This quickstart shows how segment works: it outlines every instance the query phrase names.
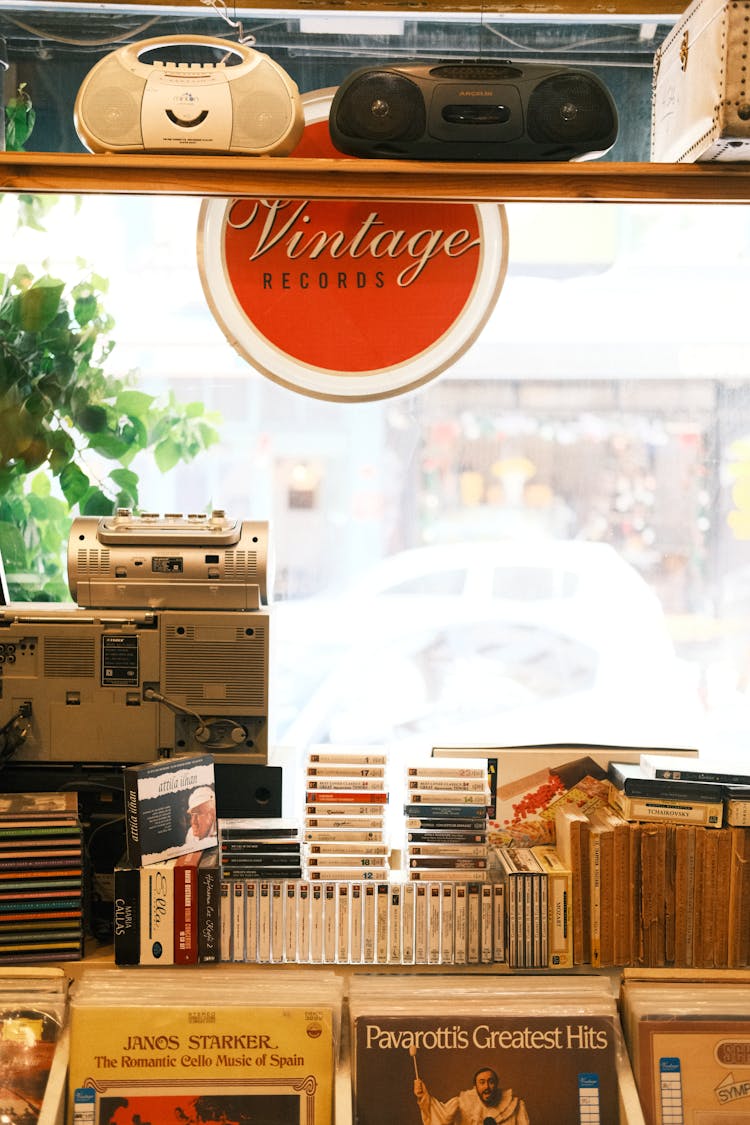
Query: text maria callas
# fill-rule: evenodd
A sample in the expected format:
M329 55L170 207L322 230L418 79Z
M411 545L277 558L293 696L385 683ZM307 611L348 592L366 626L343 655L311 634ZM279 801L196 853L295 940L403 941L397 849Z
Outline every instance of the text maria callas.
M392 1049L455 1050L470 1047L497 1050L509 1049L554 1050L604 1050L610 1045L606 1029L581 1023L543 1028L522 1027L497 1029L481 1023L470 1031L458 1025L445 1026L424 1030L385 1029L376 1024L368 1024L366 1028L366 1048Z
M430 261L441 254L456 259L479 247L480 243L468 230L461 228L452 231L424 229L413 232L386 228L377 211L371 211L354 234L337 231L329 232L324 230L311 233L309 226L311 219L306 212L309 202L298 203L290 214L284 211L292 205L287 200L257 201L246 218L236 222L229 216L228 225L237 230L253 230L258 239L248 255L248 261L258 261L285 242L287 259L291 260L308 259L315 262L327 254L334 260L344 259L361 260L369 257L375 260L390 259L411 259L396 277L398 286L408 287L420 276Z

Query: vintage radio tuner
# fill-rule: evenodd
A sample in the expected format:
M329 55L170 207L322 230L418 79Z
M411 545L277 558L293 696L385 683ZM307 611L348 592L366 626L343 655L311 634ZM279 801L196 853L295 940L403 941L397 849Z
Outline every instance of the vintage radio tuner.
M68 583L77 604L16 603L0 608L0 738L7 731L18 745L0 746L0 754L21 762L137 762L175 753L202 751L258 763L267 762L269 619L268 609L268 524L234 520L217 510L208 515L136 515L123 508L112 517L81 517L73 521L68 544Z

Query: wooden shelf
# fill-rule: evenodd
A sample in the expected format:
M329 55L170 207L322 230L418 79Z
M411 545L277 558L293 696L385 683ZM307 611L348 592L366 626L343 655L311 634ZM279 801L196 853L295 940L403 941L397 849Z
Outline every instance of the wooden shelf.
M230 10L241 18L252 14L257 9L302 14L324 11L345 12L352 14L373 12L404 13L412 17L441 13L480 14L484 16L517 16L554 19L584 17L601 19L606 21L626 17L636 20L671 19L683 13L687 0L663 0L657 4L648 0L607 0L542 0L533 4L528 0L262 0L258 4L241 0ZM154 8L207 12L198 0L119 0L121 6L145 9ZM91 0L66 0L71 8L104 7L109 5L93 4Z
M654 164L595 162L510 164L450 163L346 159L255 158L223 156L15 153L0 153L0 191L42 193L158 194L231 197L238 196L307 199L409 199L460 202L521 202L560 201L750 203L750 164Z

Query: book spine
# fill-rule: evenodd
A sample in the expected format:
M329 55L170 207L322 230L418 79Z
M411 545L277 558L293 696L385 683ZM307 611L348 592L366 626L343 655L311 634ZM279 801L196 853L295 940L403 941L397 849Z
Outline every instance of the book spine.
M611 782L609 788L609 805L626 820L635 822L648 821L661 821L674 823L698 825L717 828L721 827L724 814L724 805L722 801L712 801L692 802L683 800L649 797L631 797L618 790Z
M731 785L750 785L750 775L739 772L739 773L687 768L672 769L667 766L647 765L643 764L642 768L645 774L654 779L669 781L673 780L678 781L682 780L692 782Z
M174 965L174 866L170 863L149 865L140 868L140 964Z
M572 875L568 870L561 869L548 872L548 940L549 948L548 965L552 968L570 968L573 964L572 931L571 926L572 886Z
M115 963L119 965L137 965L140 961L140 870L136 867L116 867L114 871L114 913L113 938Z
M126 768L123 772L124 804L125 818L126 850L129 864L133 867L138 867L142 859L142 854L139 826L138 781L133 771Z
M602 964L601 929L601 832L595 828L590 832L589 850L590 939L591 963L594 968L600 968Z
M729 830L731 837L731 865L729 891L729 916L728 959L730 968L743 968L750 965L750 926L746 923L750 914L750 828L734 827Z
M667 965L674 964L676 943L676 911L677 907L676 890L676 825L668 824L665 828L665 961Z
M675 835L675 873L674 877L675 901L679 906L676 912L675 923L674 960L676 965L687 967L687 918L693 909L690 898L688 856L692 840L694 846L694 827L687 825L681 825Z
M195 919L197 895L197 868L193 865L176 865L174 869L174 964L191 964L197 962L197 928Z
M706 832L704 843L703 872L702 889L703 895L702 924L700 934L700 968L714 968L714 944L717 922L717 908L719 901L717 882L717 844L718 834Z
M232 892L232 884L228 881L220 881L220 927L219 931L220 939L220 962L227 962L231 960L232 944L232 919L231 914Z
M652 967L663 967L665 963L665 875L666 853L666 826L662 824L642 824L641 832L641 964Z
M750 799L737 799L729 797L725 800L725 816L726 824L735 827L746 827L750 826Z
M219 882L219 872L217 867L199 867L197 873L197 958L199 963L212 963L219 960L220 921Z
M716 930L714 944L714 967L719 968L727 968L729 963L729 943L731 896L732 842L730 830L725 829L716 834L716 885L718 890ZM750 919L748 919L748 928L750 928Z
M694 885L692 919L692 926L690 932L689 965L697 967L701 964L702 947L701 940L703 924L703 913L704 903L703 882L706 830L699 827L696 831L693 861L693 877Z

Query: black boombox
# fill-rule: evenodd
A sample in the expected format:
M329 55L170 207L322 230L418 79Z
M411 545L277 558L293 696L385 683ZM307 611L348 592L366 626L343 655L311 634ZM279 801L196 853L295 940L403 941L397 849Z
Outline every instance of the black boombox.
M450 161L556 161L590 159L602 155L614 145L619 127L616 106L608 90L596 76L585 70L554 64L480 61L471 63L445 62L433 65L394 65L360 68L349 75L335 93L330 112L329 125L332 142L339 151L352 156Z

